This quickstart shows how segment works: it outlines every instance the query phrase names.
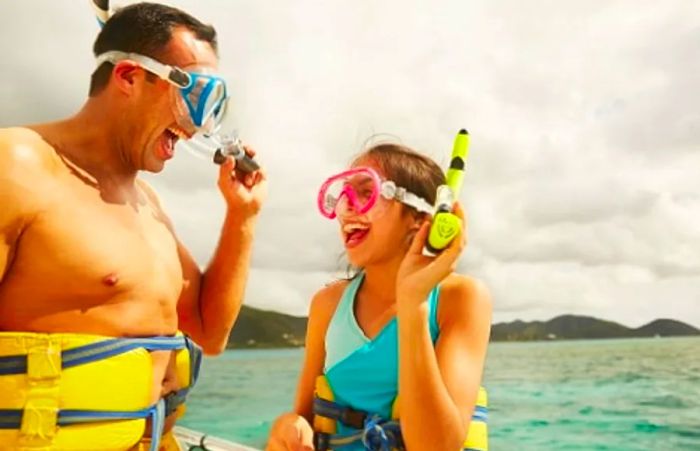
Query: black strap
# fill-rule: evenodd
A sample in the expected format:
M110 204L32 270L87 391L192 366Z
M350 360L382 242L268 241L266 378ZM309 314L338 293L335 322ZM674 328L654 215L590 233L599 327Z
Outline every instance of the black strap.
M315 432L313 437L314 451L328 451L330 448L330 434L321 432Z
M365 421L368 416L366 412L338 405L337 403L317 397L315 397L313 407L314 414L339 421L345 425L357 429L363 429L365 425Z

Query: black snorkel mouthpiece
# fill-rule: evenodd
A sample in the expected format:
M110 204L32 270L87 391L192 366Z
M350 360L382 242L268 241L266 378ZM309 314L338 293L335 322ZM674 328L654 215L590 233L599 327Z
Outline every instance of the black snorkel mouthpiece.
M246 173L249 173L260 169L258 163L249 156L247 154L240 139L236 136L224 135L220 137L221 147L217 148L213 157L213 162L220 165L224 163L227 156L233 157L236 161L236 169Z

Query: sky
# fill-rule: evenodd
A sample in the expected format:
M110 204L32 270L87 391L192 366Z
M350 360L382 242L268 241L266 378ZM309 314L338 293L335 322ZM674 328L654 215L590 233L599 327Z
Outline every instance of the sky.
M172 1L166 3L182 8L218 29L222 73L228 81L232 100L227 124L256 150L269 175L269 195L259 220L245 304L305 316L312 294L344 270L338 225L319 216L315 206L317 189L326 177L346 167L372 136L381 135L419 150L446 167L455 133L462 127L470 131L471 147L462 197L469 219L469 242L457 270L482 280L492 293L495 321L544 320L567 313L595 316L635 327L657 318L675 318L700 327L700 50L700 1L461 1L425 2L401 0L313 1ZM0 48L4 68L0 73L0 127L55 120L75 113L83 104L94 63L90 47L99 30L88 0L0 2ZM217 166L179 146L163 173L143 175L157 189L180 237L202 266L206 265L216 245L226 206L216 187Z

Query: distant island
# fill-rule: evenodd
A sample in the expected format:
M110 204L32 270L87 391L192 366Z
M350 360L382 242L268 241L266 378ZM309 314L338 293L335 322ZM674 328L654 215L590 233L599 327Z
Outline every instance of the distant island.
M552 340L594 339L649 337L664 337L700 335L700 330L682 322L670 319L658 319L638 328L630 328L617 323L586 316L562 315L547 321L538 321L526 322L518 320L506 323L499 323L492 325L491 334L491 341L529 341Z
M527 322L518 320L511 322L493 324L491 331L491 341L534 341L557 340L619 338L689 336L700 335L700 330L682 322L670 319L658 319L638 328L630 328L617 323L586 316L562 315L547 321L533 321ZM304 346L307 318L295 316L243 306L239 317L229 337L227 348L265 348L298 347Z
M227 348L264 348L299 347L304 345L307 318L288 315L277 312L258 309L244 305L229 337Z

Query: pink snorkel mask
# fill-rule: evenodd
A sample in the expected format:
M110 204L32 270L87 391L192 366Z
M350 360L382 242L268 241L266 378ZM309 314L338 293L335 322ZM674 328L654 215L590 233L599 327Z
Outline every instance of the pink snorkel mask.
M334 219L338 214L346 211L350 207L358 214L365 214L376 204L380 196L388 200L397 200L424 213L433 214L433 206L423 199L401 187L397 187L392 180L382 180L379 175L374 169L367 167L359 167L342 172L327 179L320 188L317 199L318 208L322 215L329 219Z

